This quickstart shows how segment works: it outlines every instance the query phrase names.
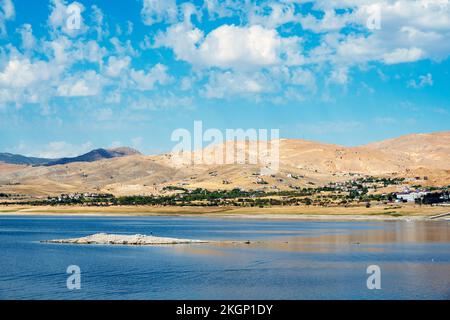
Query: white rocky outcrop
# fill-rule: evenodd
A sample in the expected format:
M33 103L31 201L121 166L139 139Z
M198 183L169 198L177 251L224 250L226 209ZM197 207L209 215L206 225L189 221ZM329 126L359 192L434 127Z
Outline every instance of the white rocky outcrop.
M103 233L100 233L78 238L65 239L47 240L41 242L52 243L79 244L92 244L115 245L155 245L178 244L205 243L210 242L201 240L183 239L151 236L139 234L131 235L109 234Z

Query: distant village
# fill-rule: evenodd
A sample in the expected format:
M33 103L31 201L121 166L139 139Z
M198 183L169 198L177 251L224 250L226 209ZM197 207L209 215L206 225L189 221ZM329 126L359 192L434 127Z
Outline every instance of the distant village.
M243 188L237 188L229 190L188 189L182 186L164 186L162 195L146 195L124 196L117 197L112 194L96 193L70 193L44 199L29 200L25 196L0 193L0 204L59 205L109 206L126 205L180 206L238 206L247 207L288 206L316 206L325 207L362 205L369 207L374 204L411 203L422 205L449 205L449 186L439 188L435 187L426 188L419 185L409 185L414 181L419 179L363 177L359 177L345 182L334 182L318 187L294 187L290 190L279 190L270 187L256 190L247 190ZM398 186L401 192L384 193L378 191L389 186ZM266 181L260 177L256 177L256 184L266 185ZM291 175L291 178L299 178ZM427 180L424 176L421 180Z

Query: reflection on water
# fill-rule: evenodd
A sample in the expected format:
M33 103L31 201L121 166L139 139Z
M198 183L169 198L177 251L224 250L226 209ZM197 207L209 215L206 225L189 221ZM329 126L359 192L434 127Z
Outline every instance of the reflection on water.
M91 217L0 217L0 299L248 299L450 299L450 224L446 222L351 222L242 220L166 217L95 218ZM83 236L100 232L132 234L138 233L172 237L214 240L218 242L208 244L149 247L57 245L39 243L39 240ZM79 265L82 271L82 290L69 292L65 285L67 277L65 270L71 264ZM366 268L372 264L378 264L382 271L382 290L368 290Z

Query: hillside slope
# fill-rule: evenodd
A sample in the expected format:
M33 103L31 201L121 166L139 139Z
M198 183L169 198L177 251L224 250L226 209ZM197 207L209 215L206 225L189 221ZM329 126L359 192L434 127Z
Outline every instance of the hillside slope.
M85 160L94 159L98 161L82 162L78 161L39 167L17 166L0 167L0 192L7 192L43 196L71 192L101 192L119 195L144 194L162 194L171 192L163 189L167 186L176 186L186 188L229 189L236 188L274 190L290 190L300 187L309 187L325 185L331 182L347 181L363 176L398 177L411 178L411 183L440 186L450 184L450 132L410 135L357 147L347 147L302 140L280 139L280 169L274 174L260 175L263 164L190 164L178 165L173 162L173 155L144 156L127 150L127 157L112 157L99 159L96 154L89 155ZM227 142L220 145L207 147L203 152L204 159L211 159L217 151L223 150L227 147L241 148L245 150L245 158L248 159L254 151L249 149L246 143L240 142L235 143ZM193 152L192 157L199 156L199 152Z

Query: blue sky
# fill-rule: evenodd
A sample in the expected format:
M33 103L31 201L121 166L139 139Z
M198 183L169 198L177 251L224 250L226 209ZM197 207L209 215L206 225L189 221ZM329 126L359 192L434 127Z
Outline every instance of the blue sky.
M170 140L171 133L178 128L192 129L194 120L202 120L204 128L251 128L280 129L280 137L309 139L347 145L357 145L410 133L450 130L450 7L447 0L396 0L280 1L210 0L190 2L169 0L90 1L36 0L0 0L0 151L50 157L71 156L99 147L126 145L135 147L148 154L169 151L175 143ZM80 25L74 29L66 24L73 20L73 5L80 10Z

